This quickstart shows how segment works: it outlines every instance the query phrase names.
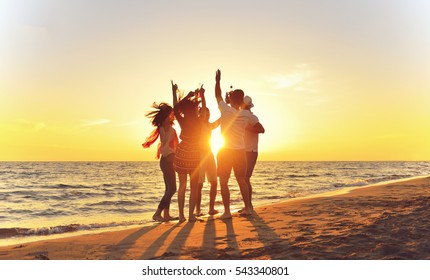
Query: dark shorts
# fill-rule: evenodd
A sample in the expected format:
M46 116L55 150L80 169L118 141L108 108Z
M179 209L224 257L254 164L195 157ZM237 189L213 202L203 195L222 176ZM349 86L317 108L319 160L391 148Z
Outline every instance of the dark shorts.
M256 164L258 156L258 152L246 152L247 165L246 174L246 178L250 178L252 176L254 168Z
M247 162L246 161L246 155L244 150L221 149L217 155L217 171L218 177L226 179L230 178L231 170L233 169L236 178L245 178Z

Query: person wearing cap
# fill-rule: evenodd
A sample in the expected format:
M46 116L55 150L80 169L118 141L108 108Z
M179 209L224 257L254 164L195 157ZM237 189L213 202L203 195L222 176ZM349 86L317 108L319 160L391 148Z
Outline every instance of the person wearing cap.
M217 171L220 183L222 200L224 207L224 212L220 218L223 219L229 219L232 217L230 209L230 191L228 185L229 178L233 169L236 180L239 186L242 198L244 202L244 207L241 215L251 215L253 210L248 186L245 179L246 173L246 159L244 137L245 129L248 125L253 126L257 123L249 117L249 112L239 109L243 102L244 94L242 90L238 89L231 91L227 97L230 101L230 106L222 99L220 83L221 75L220 70L216 70L216 75L215 96L217 100L219 109L221 113L221 132L225 141L224 147L218 152L217 159Z
M245 144L245 149L247 162L247 166L245 179L249 189L250 199L252 208L252 185L250 179L257 161L258 155L258 151L259 133L266 133L264 128L259 121L258 117L251 112L251 108L255 106L254 105L250 96L244 96L242 108L247 113L248 117L253 119L252 123L257 123L253 126L249 125L245 128L244 140Z

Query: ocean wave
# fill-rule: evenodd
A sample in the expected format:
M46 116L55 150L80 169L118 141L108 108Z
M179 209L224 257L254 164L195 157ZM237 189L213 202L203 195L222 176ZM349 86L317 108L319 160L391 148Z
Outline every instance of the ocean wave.
M22 196L26 198L29 198L37 194L35 193L37 192L35 192L31 190L19 190L15 191L12 191L5 195L18 196Z
M55 226L51 227L31 228L0 228L0 239L15 237L36 236L43 236L57 234L67 233L81 231L86 231L99 229L120 227L138 225L143 225L142 221L130 221L126 222L121 222L101 223L87 224L89 225L81 224L74 224Z
M122 207L118 208L106 209L105 212L113 213L128 214L135 214L142 213L141 209L131 208L127 208Z
M332 187L337 189L342 188L348 187L363 186L368 185L370 182L366 180L357 180L353 181L344 183L334 183L333 182Z
M294 174L286 176L289 178L308 178L319 177L321 176L317 174L313 174L299 175Z
M40 212L34 212L34 215L47 216L60 216L69 215L69 213L65 211L52 209L47 209Z
M273 200L277 200L291 198L290 195L271 195L273 196L268 195L266 196L262 196L261 199Z
M80 184L76 185L67 184L59 183L61 184L48 185L43 188L60 189L90 189L94 187L90 185L84 185Z
M32 210L24 209L11 209L7 212L10 214L32 214L33 212Z
M90 219L95 222L128 219L138 219L143 216L151 217L165 191L162 175L157 162L143 163L112 163L108 162L82 163L73 163L54 162L50 163L0 163L0 170L13 170L10 174L4 173L0 175L0 203L3 207L0 216L7 216L0 221L0 228L6 225L3 220L16 227L24 225L28 221L38 226L84 223ZM251 179L253 185L255 206L262 203L336 190L346 187L361 186L413 176L430 174L430 163L396 162L259 162ZM236 180L232 177L229 182L232 206L242 207L243 203ZM202 207L207 207L209 187L205 184L206 194L202 200ZM74 226L62 228L55 227L47 232L72 230ZM223 207L218 185L218 195L216 201L217 208ZM177 194L171 199L174 211L177 204ZM91 219L101 215L107 220ZM78 230L94 227L81 225ZM46 174L38 178L33 174ZM33 232L46 232L46 230L33 230Z
M132 201L128 200L121 200L117 201L102 201L94 203L93 203L86 205L90 207L97 206L134 206L138 206L142 204L142 201L136 200Z

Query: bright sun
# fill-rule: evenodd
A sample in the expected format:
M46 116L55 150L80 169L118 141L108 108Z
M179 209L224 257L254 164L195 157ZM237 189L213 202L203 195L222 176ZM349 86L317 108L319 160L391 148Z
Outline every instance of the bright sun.
M215 131L212 133L211 142L211 148L214 155L216 156L216 155L220 149L224 146L224 139L219 132L220 131Z

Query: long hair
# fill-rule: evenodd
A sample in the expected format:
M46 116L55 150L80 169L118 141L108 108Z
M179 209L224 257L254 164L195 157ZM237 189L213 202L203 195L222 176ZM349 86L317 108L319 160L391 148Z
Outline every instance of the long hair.
M185 116L199 117L198 116L197 109L200 101L195 97L194 96L190 98L181 98L177 105L176 105L178 110Z
M160 127L164 122L171 114L173 111L173 109L169 104L165 103L161 103L157 104L155 101L152 106L155 110L152 111L146 114L146 118L147 117L151 118L151 121L154 126Z

